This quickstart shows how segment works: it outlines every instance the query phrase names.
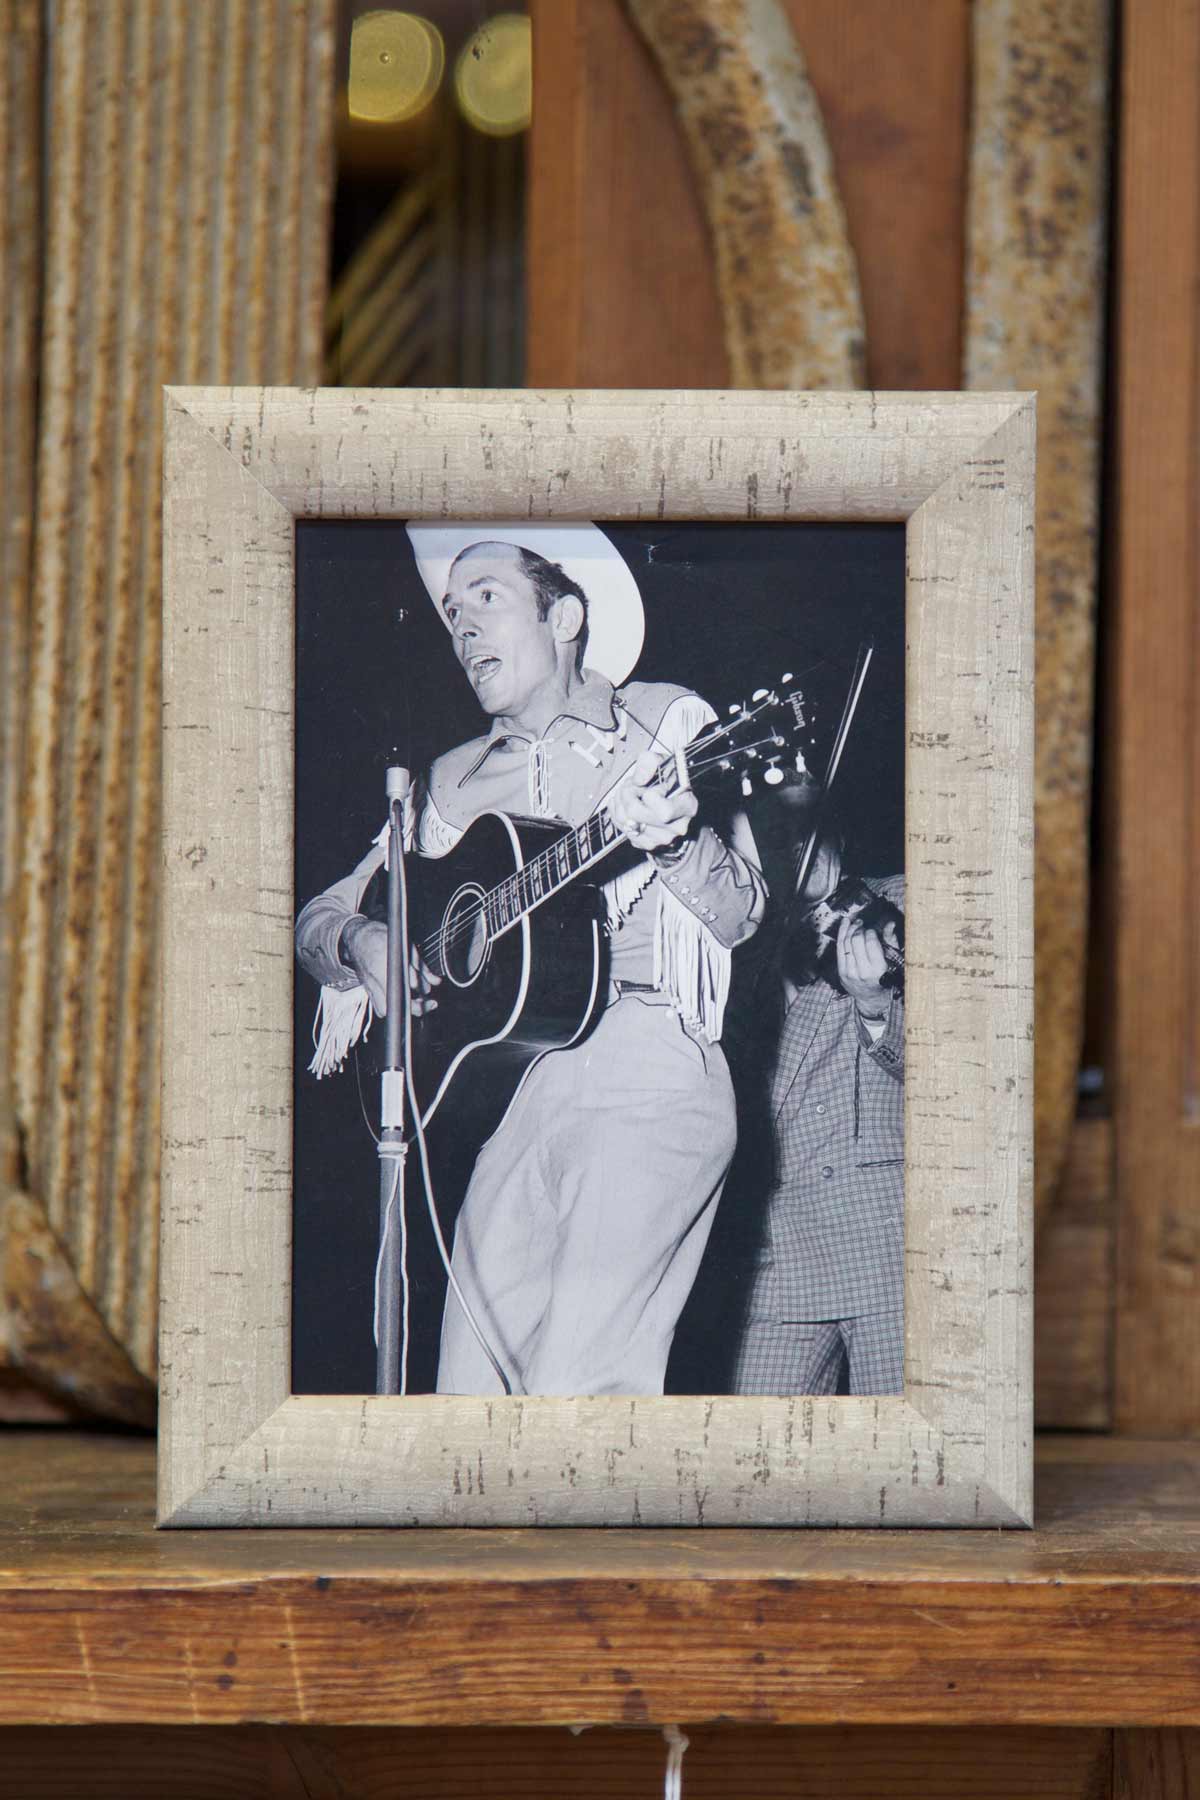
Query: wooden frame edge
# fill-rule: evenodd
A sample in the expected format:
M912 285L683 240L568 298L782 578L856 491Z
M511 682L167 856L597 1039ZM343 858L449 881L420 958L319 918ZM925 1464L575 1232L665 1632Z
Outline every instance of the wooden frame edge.
M164 391L169 421L163 486L170 502L179 473L177 455L186 437L207 436L221 462L229 465L226 480L252 514L287 521L289 540L295 516L324 516L319 509L320 495L328 490L321 457L310 454L326 429L319 419L323 410L369 418L377 399L385 411L398 396L357 396L330 391L173 389ZM743 420L798 400L812 403L809 417L872 419L881 402L918 419L943 405L963 416L958 401L988 420L983 436L960 447L970 453L956 457L907 514L910 530L918 512L926 511L919 530L929 526L939 507L976 504L991 485L975 464L1006 460L981 454L1009 446L1008 462L1027 471L1006 491L1016 503L1032 506L1033 408L1027 395L961 396L746 396L504 395L488 394L487 407L550 405L562 408L611 405L661 409L669 403L704 408L728 397L732 414ZM185 1427L185 1412L175 1413L175 1399L164 1392L164 1454L160 1457L159 1523L173 1525L246 1523L266 1516L261 1505L242 1510L233 1493L247 1475L242 1465L247 1454L269 1446L273 1427L284 1432L294 1411L293 1400L279 1401L277 1384L271 1383L275 1397L245 1410L244 1418L254 1420L236 1439L206 1446L201 1467L185 1478L172 1471L175 1426ZM973 1518L960 1516L942 1523L991 1525L1031 1522L1031 1395L1019 1395L1014 1413L1007 1383L1003 1392L985 1394L979 1456L973 1471ZM362 491L351 486L342 495L332 516L413 516L411 512L364 505ZM827 517L829 512L783 512L759 501L758 511L727 503L705 517ZM362 1410L358 1396L327 1400L349 1427ZM175 564L163 568L169 606L181 604ZM1032 625L1032 566L1029 562L1022 596L1030 637ZM1021 1210L1018 1250L1026 1256L1033 1196L1029 1187L1029 1219ZM1017 1335L1027 1342L1030 1332L1028 1298L1023 1309L1016 1304ZM399 396L409 409L436 405L438 395ZM940 1437L942 1431L907 1390L904 1399ZM293 418L293 438L270 413L277 403ZM309 1519L290 1515L287 1523L338 1522L325 1508ZM164 1270L169 1266L168 1215L164 1206ZM271 457L278 457L283 473L277 485L270 478ZM759 1403L738 1397L717 1397L727 1404L757 1407ZM951 1423L950 1437L963 1455L967 1446ZM596 517L619 515L611 506L590 508ZM307 487L297 485L300 467L307 466ZM459 408L470 405L471 396L453 395ZM466 510L452 503L440 517ZM623 516L639 517L639 509L629 504ZM556 1522L590 1523L589 1516ZM967 1470L963 1466L953 1487L957 1490ZM482 1517L472 1522L487 1524L503 1521ZM288 581L295 577L288 550ZM368 1406L397 1404L370 1400ZM887 516L880 509L865 516ZM674 516L698 516L691 510ZM657 1523L677 1523L664 1516ZM573 516L569 509L554 516Z

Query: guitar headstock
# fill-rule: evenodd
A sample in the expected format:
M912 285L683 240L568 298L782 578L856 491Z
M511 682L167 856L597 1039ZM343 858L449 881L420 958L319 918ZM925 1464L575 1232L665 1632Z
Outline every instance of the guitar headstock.
M731 704L725 717L715 722L689 746L687 757L690 780L740 772L743 795L750 796L757 779L769 788L781 785L796 773L807 774L816 742L812 704L790 674L785 674L774 688L758 688L748 700Z

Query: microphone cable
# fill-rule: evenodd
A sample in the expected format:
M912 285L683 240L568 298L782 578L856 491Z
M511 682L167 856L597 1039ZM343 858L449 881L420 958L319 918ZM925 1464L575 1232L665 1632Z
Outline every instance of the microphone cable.
M403 995L404 1081L420 1163L429 1216L437 1248L452 1292L461 1307L470 1329L507 1396L513 1396L514 1388L499 1359L489 1343L472 1310L453 1271L439 1217L423 1119L412 1076L413 1054L412 1005L408 979L410 954L406 857L401 843L398 863L402 968L404 979ZM407 1341L407 1304L405 1310L405 1333ZM405 1292L407 1297L407 1269L405 1264ZM401 1253L406 1256L406 1244Z

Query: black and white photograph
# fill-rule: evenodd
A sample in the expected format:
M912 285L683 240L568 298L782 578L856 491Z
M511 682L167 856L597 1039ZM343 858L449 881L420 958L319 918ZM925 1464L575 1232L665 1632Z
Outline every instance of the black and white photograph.
M297 521L296 534L295 1005L292 1374L294 1392L489 1395L888 1395L904 1391L904 529L901 524Z

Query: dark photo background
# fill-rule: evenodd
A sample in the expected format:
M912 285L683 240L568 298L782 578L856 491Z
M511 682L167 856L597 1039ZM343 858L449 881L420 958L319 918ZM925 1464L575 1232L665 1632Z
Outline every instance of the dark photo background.
M825 742L837 725L860 643L872 639L876 652L837 784L837 818L846 838L845 870L881 876L903 870L904 670L904 526L660 523L603 526L638 579L646 611L646 640L636 677L691 685L720 712L791 671L817 706ZM355 866L386 819L384 770L394 751L415 774L437 754L487 728L414 565L403 522L297 523L295 908ZM357 1077L353 1054L343 1073L318 1083L307 1071L317 988L299 969L295 981L293 1388L298 1393L374 1392L373 1296L378 1224L378 1165L367 1119L378 1127L377 1084ZM726 1392L725 1360L757 1234L763 1128L750 1095L741 1126L743 1145L720 1205L704 1266L679 1330L668 1376L669 1392ZM428 1226L416 1154L407 1169L412 1305L410 1392L433 1386L444 1282ZM779 802L761 786L746 804L766 862L779 835ZM740 1019L757 1014L746 995L752 959L738 952L726 1042L734 1060ZM448 1239L469 1163L438 1179L438 1198Z

